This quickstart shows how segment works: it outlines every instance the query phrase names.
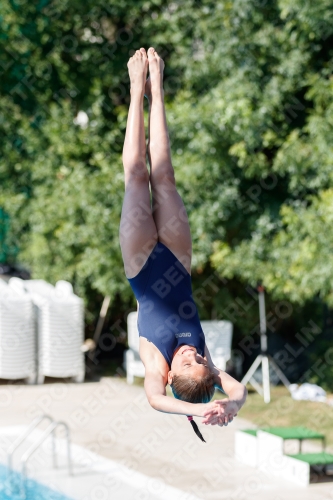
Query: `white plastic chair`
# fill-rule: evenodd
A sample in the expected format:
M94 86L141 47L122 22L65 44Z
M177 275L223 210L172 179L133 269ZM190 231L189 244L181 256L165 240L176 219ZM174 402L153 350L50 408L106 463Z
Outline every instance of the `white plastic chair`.
M46 376L64 378L72 377L77 382L83 382L85 374L84 354L82 348L84 337L84 311L83 300L74 294L72 286L68 281L60 280L55 287L43 280L21 280L12 278L10 282L15 289L22 287L28 292L35 306L36 316L38 347L38 373L37 382L41 384Z
M18 286L13 288L0 279L0 378L12 380L19 379L25 379L27 383L35 383L36 379L36 336L34 308L31 298L22 287Z
M77 382L83 382L85 373L84 360L84 355L82 351L82 346L84 339L84 319L83 300L73 294L65 298L54 296L51 300L47 299L38 303L38 338L39 342L38 361L38 383L43 383L45 376L65 378L71 377Z
M205 336L206 344L211 356L212 360L216 367L224 371L225 371L227 361L229 361L231 357L231 349L233 329L233 325L230 321L222 320L209 320L200 322Z
M128 314L127 319L127 323L128 341L129 349L125 351L124 360L124 367L126 371L127 379L127 384L133 384L134 380L134 376L144 378L145 374L145 368L140 358L139 353L139 334L137 324L137 310Z

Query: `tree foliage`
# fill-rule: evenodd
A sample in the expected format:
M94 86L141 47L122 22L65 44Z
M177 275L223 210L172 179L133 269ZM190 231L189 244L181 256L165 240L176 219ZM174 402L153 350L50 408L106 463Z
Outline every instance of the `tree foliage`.
M0 125L2 140L0 155L1 205L12 218L12 234L21 250L19 260L31 268L35 277L43 277L51 281L62 278L73 281L83 294L87 287L128 301L131 294L123 273L118 238L123 186L121 155L129 100L126 62L136 48L154 45L166 61L165 83L168 119L176 177L190 217L194 248L194 285L216 270L221 277L254 285L261 279L274 299L285 299L301 304L318 295L332 306L333 273L330 224L332 216L333 48L333 7L329 0L315 2L260 0L211 1L207 0L162 1L124 0L119 2L62 0L25 3L2 0L0 48L2 54L1 73ZM221 311L234 292L229 288L214 299ZM85 128L74 122L79 110L88 114L89 122Z

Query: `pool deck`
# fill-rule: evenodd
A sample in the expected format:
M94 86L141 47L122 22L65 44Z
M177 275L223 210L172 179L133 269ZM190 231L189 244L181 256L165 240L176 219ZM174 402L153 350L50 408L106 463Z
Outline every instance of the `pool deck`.
M13 385L0 385L1 445L1 462L4 462L6 443L4 427L11 427L13 435L16 426L26 426L37 416L45 412L55 419L64 421L70 426L74 452L75 499L80 500L125 500L129 499L150 500L168 498L187 500L333 500L333 482L312 484L307 488L302 488L286 481L282 481L236 461L233 457L235 430L256 427L239 416L228 427L200 426L207 443L203 443L196 437L185 417L164 414L152 410L146 399L143 388L138 386L128 386L124 379L104 378L99 381L81 384L63 383L50 383L39 386ZM59 484L59 473L65 485L67 478L66 470L62 467L53 478L54 484ZM43 480L43 471L36 475ZM66 485L65 492L69 493L71 487ZM47 477L52 478L50 470Z

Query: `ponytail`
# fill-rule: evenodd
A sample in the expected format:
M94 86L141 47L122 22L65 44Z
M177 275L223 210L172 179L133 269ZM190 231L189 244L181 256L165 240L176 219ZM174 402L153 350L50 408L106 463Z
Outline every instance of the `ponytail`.
M196 434L201 440L201 441L206 442L201 433L196 423L193 419L193 416L187 416L187 417L190 422L192 426L194 431Z

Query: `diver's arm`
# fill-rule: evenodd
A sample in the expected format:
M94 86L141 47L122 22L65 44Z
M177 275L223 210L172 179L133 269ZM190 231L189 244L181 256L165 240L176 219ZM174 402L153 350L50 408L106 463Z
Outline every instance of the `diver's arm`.
M148 401L155 410L167 413L203 417L208 408L209 404L193 404L167 396L165 387L166 385L166 381L160 372L152 371L148 371L146 370L144 386Z
M212 360L207 346L205 346L205 355L209 366L214 375L215 386L224 392L228 396L229 400L234 402L238 405L238 410L242 407L245 402L247 395L247 390L244 384L241 383L226 373L225 371L221 370L215 366Z
M215 376L215 380L217 387L221 388L227 395L230 401L232 401L236 403L238 407L238 410L243 406L246 400L247 395L247 391L246 386L242 384L222 370L217 369L219 373Z

